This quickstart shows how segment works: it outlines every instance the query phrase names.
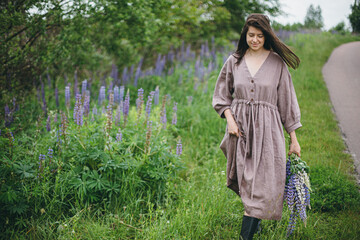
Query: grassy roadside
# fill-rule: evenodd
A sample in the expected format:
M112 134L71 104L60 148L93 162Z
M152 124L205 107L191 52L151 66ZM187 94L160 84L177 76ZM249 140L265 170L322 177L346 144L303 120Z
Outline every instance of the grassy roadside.
M64 229L58 230L58 223L38 218L31 220L33 227L29 232L14 233L13 239L31 238L36 239L179 239L237 239L239 235L243 210L241 200L231 191L226 188L226 160L218 146L224 133L225 121L219 118L211 106L211 99L218 72L213 72L208 79L208 91L193 91L192 84L177 85L178 75L169 77L167 82L161 83L161 89L165 89L179 102L178 121L184 149L182 158L188 168L181 173L181 178L170 186L171 196L163 207L155 210L149 204L149 211L140 216L136 215L136 206L122 206L110 212L81 209L71 218L67 218L61 222ZM313 185L312 204L313 208L309 213L307 227L299 223L291 239L356 239L360 234L360 195L351 175L353 165L350 156L344 152L345 148L334 116L332 112L328 93L322 78L321 69L334 48L343 43L360 39L359 37L333 35L324 33L319 35L297 35L289 42L302 61L299 70L291 71L301 110L303 128L298 130L297 134L302 150L302 157L311 166L311 180ZM255 239L285 239L288 213L285 209L282 221L263 221L263 230L261 237L256 235ZM193 104L187 104L186 96L193 96Z
M351 176L353 172L353 164L350 157L346 152L335 117L332 111L327 89L322 77L322 68L334 48L346 42L360 39L349 36L336 36L328 34L319 35L297 35L289 42L302 61L300 69L291 72L302 112L302 120L303 128L296 131L302 148L302 158L310 164L314 190L313 197L313 210L309 212L307 228L300 224L293 235L293 239L355 239L360 235L359 194ZM195 106L191 115L197 124L192 125L190 129L184 131L183 136L188 136L186 145L195 147L189 147L186 151L189 166L194 166L186 175L188 180L180 185L181 199L174 207L171 202L164 213L157 215L155 223L149 224L143 237L147 239L236 239L239 234L243 209L240 200L229 190L225 186L225 159L218 146L225 127L225 121L220 120L211 107L211 95L217 76L213 75L210 81L209 94L205 97ZM285 211L282 221L278 222L270 221L264 221L264 229L260 239L285 239L288 212Z

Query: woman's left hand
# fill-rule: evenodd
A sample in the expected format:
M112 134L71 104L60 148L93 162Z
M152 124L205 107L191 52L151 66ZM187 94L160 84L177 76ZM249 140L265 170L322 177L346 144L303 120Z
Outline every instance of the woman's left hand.
M293 141L290 143L288 155L290 156L293 152L294 153L299 157L300 157L300 153L301 149L299 144L297 140L296 140L294 141Z

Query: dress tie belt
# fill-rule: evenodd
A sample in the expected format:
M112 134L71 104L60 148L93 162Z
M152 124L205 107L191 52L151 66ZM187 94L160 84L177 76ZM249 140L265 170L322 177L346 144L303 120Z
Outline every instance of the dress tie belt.
M255 145L256 139L256 133L255 122L254 109L255 105L261 105L277 110L277 106L274 105L270 103L262 101L258 101L242 99L234 99L232 103L232 104L236 104L236 103L249 105L248 111L247 128L248 134L245 135L246 140L245 145L245 159L246 161L247 154L250 153L250 132L252 132L252 145L253 147ZM251 201L253 198L253 193L255 182L256 174L259 162L256 149L253 151L254 148L252 147L253 159L254 159L253 170L253 176L251 188ZM241 179L239 184L241 184L242 179ZM246 169L244 168L243 172Z

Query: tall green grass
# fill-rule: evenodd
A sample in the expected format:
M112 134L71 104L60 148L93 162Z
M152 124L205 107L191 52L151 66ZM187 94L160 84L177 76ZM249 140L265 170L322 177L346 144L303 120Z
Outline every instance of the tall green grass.
M359 203L360 195L351 175L354 171L352 159L346 152L336 120L331 108L328 92L321 73L322 68L334 48L343 43L360 39L352 36L341 36L324 33L317 35L297 35L288 42L302 61L299 69L291 71L302 113L302 121L303 127L296 132L302 149L302 157L311 167L311 178L314 183L312 196L313 210L309 211L308 223L306 228L300 223L296 229L292 239L356 239L360 234L360 218L357 214L360 209ZM139 238L150 239L236 239L239 235L243 210L241 200L225 187L225 180L226 160L218 146L224 133L225 121L219 118L211 106L211 96L218 73L214 73L209 79L209 90L207 95L198 98L198 102L193 105L191 116L193 120L191 126L184 126L182 135L187 140L188 146L185 150L187 164L190 168L186 175L186 179L180 187L180 198L176 203L170 202L167 206L164 214L156 215L156 223L148 224L144 234L139 235ZM287 222L289 215L285 207L283 218L280 222L270 221L263 221L264 227L260 239L285 239ZM185 118L189 114L179 114Z
M178 103L178 122L184 148L182 159L187 168L180 173L180 178L168 184L169 196L162 205L155 208L151 201L147 201L147 211L142 213L137 212L136 200L131 204L105 211L100 206L74 210L72 217L60 217L56 221L41 214L25 221L32 223L27 231L13 232L12 239L28 238L33 239L238 239L242 220L243 210L241 199L226 187L226 159L218 146L224 134L226 122L218 116L211 106L212 95L218 72L214 72L207 78L208 82L199 85L199 90L194 91L192 78L179 86L177 82L180 72L186 71L180 66L172 76L167 77L166 81L144 79L139 82L140 87L152 89L159 84L161 91L168 92ZM360 234L360 195L351 175L353 171L353 163L349 154L347 154L335 117L332 112L328 92L322 78L321 69L335 47L350 41L360 40L360 37L333 35L325 33L314 35L297 35L290 40L289 44L301 60L300 68L291 72L302 114L302 128L296 131L302 150L302 157L311 167L310 175L314 191L312 195L312 210L308 211L308 220L306 228L300 223L290 239L356 239ZM263 230L260 236L255 235L255 239L285 239L289 212L284 208L282 221L263 221ZM188 104L187 96L193 96L192 104ZM208 91L203 91L207 83ZM219 66L223 63L218 59Z

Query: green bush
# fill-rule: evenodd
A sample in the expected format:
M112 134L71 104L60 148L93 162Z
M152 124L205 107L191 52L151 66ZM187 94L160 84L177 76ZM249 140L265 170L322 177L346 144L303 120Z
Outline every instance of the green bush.
M68 121L65 121L65 114L60 115L63 121L51 124L51 131L43 133L41 137L18 134L13 139L9 128L0 137L1 145L5 147L0 149L0 174L1 178L0 197L1 226L0 231L9 224L19 225L20 219L28 219L32 216L46 214L55 219L71 214L72 210L95 206L109 210L126 206L134 202L139 202L137 212L146 211L149 202L156 207L163 202L167 194L168 182L175 179L178 171L182 167L179 154L174 150L179 136L177 128L173 125L168 124L166 128L158 121L160 113L160 106L154 106L149 118L143 110L140 116L135 109L130 109L129 117L126 125L122 122L117 126L108 111L106 115L94 115L90 113L84 120L84 124L80 126L74 122L72 114L67 116ZM45 128L45 123L38 123L38 130ZM121 128L122 139L116 138ZM153 125L148 125L151 120Z

